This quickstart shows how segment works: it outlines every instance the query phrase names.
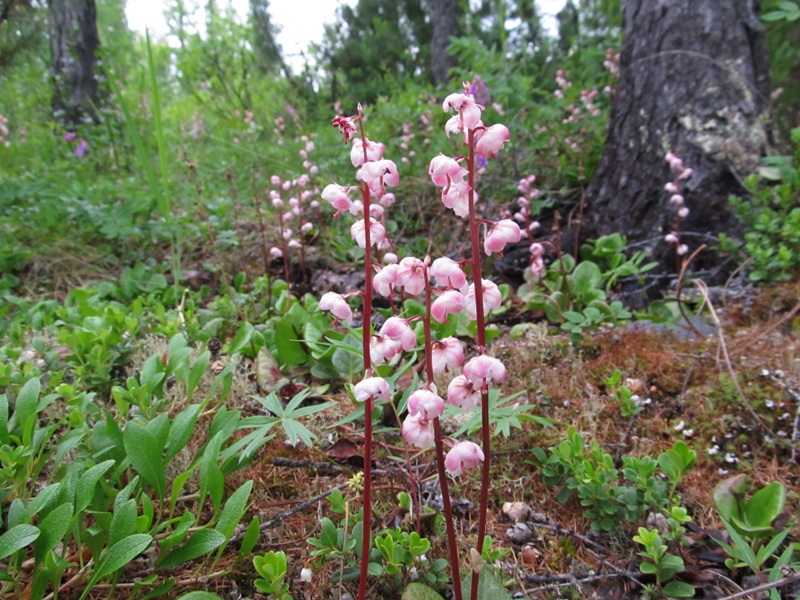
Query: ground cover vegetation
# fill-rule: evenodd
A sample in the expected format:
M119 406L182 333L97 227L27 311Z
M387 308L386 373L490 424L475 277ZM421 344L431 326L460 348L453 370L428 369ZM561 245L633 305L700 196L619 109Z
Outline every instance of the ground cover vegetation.
M764 1L758 16L768 44L774 91L770 145L728 201L738 226L714 233L693 229L709 170L691 161L701 146L664 146L651 182L662 230L650 244L631 229L587 238L578 234L618 93L623 8L618 2L570 1L557 17L558 31L545 31L533 2L360 2L341 11L298 71L280 52L267 1L251 0L247 19L219 4L169 3L170 42L130 32L120 0L41 3L0 1L0 443L0 598L68 598L400 598L408 600L537 598L798 597L800 563L800 385L798 261L800 246L800 130L798 119L798 4L790 1ZM73 81L47 60L60 6L93 8L99 42L92 93L54 98ZM706 268L712 251L726 270Z

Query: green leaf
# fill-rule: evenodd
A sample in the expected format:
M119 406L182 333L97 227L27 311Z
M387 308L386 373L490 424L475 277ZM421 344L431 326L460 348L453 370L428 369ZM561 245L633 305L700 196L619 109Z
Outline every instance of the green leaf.
M186 392L187 398L191 398L192 394L199 384L207 369L211 356L210 351L205 351L198 356L198 357L192 365L187 377L187 390Z
M119 570L129 563L152 543L153 538L149 535L145 534L135 534L121 540L112 546L101 556L85 589L81 596L81 600L91 591L97 581Z
M776 519L782 512L784 508L786 499L786 489L784 485L778 481L773 481L756 492L747 503L745 507L745 520L750 526L757 527L769 527L774 519Z
M220 532L228 541L245 512L253 485L253 480L249 480L237 489L227 500L223 508L216 526L216 530Z
M38 400L41 387L41 381L37 378L32 378L25 383L19 391L15 403L14 415L17 426L21 429L25 427L28 420L37 413Z
M27 524L20 524L11 528L0 537L0 560L33 543L40 535L40 529L34 526Z
M9 440L9 432L8 428L9 414L9 406L7 396L6 394L0 394L0 445L8 444Z
M302 365L308 360L308 356L302 344L298 341L301 336L299 332L302 328L302 324L294 314L290 313L285 315L277 321L275 332L275 340L278 359L282 364L297 365Z
M192 591L181 596L176 600L223 600L220 596L214 593L205 591Z
M194 559L209 553L216 549L226 541L226 537L221 533L212 529L202 529L195 532L183 546L173 549L160 561L158 566L161 568L171 567Z
M477 597L481 600L511 600L511 596L489 566L484 566L479 576ZM462 583L462 597L470 597L472 586L472 573L468 572L463 576Z
M243 323L230 343L228 351L231 355L239 353L250 344L253 333L255 330L252 324L246 322Z
M163 499L166 486L166 471L162 456L163 447L158 445L156 438L148 431L136 422L130 421L125 427L123 434L124 448L133 467L147 483L154 487L159 498Z
M673 580L664 585L662 589L663 593L668 597L685 598L691 598L695 596L695 588L691 585L687 583Z
M260 534L260 521L257 516L253 518L248 526L242 539L240 549L236 558L241 559L251 553L258 541Z
M112 467L114 466L116 461L110 459L88 469L80 476L77 487L75 499L75 513L83 511L90 504L94 494L96 486L101 477Z
M740 474L722 481L715 486L713 493L713 500L722 518L728 520L734 517L741 517L741 505L746 489L746 475Z
M71 520L73 515L73 507L72 503L64 503L52 510L41 522L39 526L40 531L40 535L34 544L35 554L35 560L37 564L41 564L47 554L55 548L64 537L69 529Z
M182 449L186 446L194 430L201 405L194 404L187 407L175 417L170 427L165 456L162 462L167 463Z
M136 533L137 513L137 505L135 499L129 499L116 506L113 515L109 529L109 536L108 543L111 547L117 542Z

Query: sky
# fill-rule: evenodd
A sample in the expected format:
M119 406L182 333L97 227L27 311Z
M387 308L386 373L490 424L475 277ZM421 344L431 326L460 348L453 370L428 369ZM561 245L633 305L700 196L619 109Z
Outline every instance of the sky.
M351 5L355 4L356 0L270 0L269 6L273 23L281 28L277 41L282 46L284 55L293 67L301 67L300 53L305 50L311 41L318 41L322 39L325 24L334 21L336 8L344 2ZM144 33L146 27L152 34L161 35L166 34L167 28L163 13L169 0L128 0L126 12L129 28ZM563 6L566 0L537 0L545 27L553 29L555 25L555 15ZM228 0L239 14L246 15L248 11L248 0Z

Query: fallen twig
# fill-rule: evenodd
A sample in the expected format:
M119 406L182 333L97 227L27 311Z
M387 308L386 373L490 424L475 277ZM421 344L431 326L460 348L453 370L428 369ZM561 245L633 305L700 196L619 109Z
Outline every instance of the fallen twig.
M736 600L748 597L772 589L778 588L796 581L800 581L800 571L782 579L772 582L765 583L757 586L719 599L720 600Z

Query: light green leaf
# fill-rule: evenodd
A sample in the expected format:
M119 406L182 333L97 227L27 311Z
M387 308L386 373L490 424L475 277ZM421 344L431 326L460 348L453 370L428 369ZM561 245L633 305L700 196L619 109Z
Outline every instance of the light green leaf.
M489 566L485 566L481 571L479 577L477 597L483 600L511 600L511 596ZM472 589L472 572L467 572L462 579L462 597L469 597Z
M27 524L20 524L11 528L0 537L0 560L33 543L40 535L40 531L37 527Z
M245 512L253 485L253 480L249 480L237 489L227 500L223 508L216 526L216 530L220 532L228 541Z
M40 531L40 535L34 543L35 555L36 564L40 564L47 554L55 548L63 539L69 528L73 513L73 507L72 503L64 503L52 510L41 522L39 526Z
M37 378L32 378L25 383L19 391L15 403L14 417L18 427L24 428L29 418L36 414L37 410L38 400L41 387L41 381Z
M194 559L209 553L216 549L226 541L225 536L216 530L210 529L203 529L195 532L183 546L171 550L159 563L159 568L165 568L174 566Z
M123 434L124 448L133 467L142 477L148 483L154 487L159 498L163 498L166 485L166 475L165 466L161 455L163 448L159 446L155 437L138 423L131 421L125 427Z
M444 600L440 594L426 585L412 581L405 589L401 597L401 600Z
M186 408L174 418L170 427L165 455L163 461L165 463L169 462L176 454L186 446L194 430L201 405L197 404L192 404Z
M149 546L153 539L150 535L144 534L134 534L118 542L112 546L101 556L85 589L80 599L83 600L92 589L95 583L101 579L119 570L129 563Z
M110 459L88 469L80 476L77 487L75 499L75 512L82 512L90 503L94 494L96 486L101 477L115 464L114 460Z

